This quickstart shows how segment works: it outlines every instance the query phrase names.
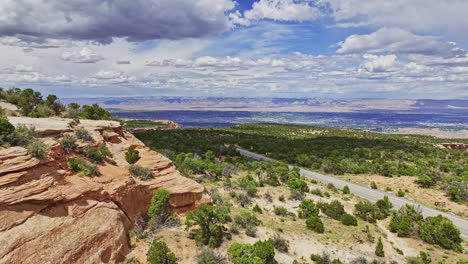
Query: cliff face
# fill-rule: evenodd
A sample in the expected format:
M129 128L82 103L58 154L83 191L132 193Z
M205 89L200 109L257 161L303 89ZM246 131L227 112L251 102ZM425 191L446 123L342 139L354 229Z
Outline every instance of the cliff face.
M65 154L58 144L64 133L71 133L71 129L67 127L68 120L58 119L9 118L13 124L34 124L46 143L50 146L49 158L41 160L31 157L23 147L0 148L0 242L0 263L114 263L123 259L129 251L127 235L137 216L145 214L154 193L159 188L167 189L171 193L170 202L171 208L176 211L186 211L194 208L209 198L203 197L203 187L195 182L180 175L170 160L148 148L131 134L123 130L117 122L83 120L80 125L88 130L93 138L92 145L106 144L113 155L113 164L105 163L99 165L100 177L79 176L68 168L66 159L79 153ZM148 181L142 181L130 175L127 168L129 164L125 161L124 152L132 145L140 152L141 159L135 164L151 169L156 177Z

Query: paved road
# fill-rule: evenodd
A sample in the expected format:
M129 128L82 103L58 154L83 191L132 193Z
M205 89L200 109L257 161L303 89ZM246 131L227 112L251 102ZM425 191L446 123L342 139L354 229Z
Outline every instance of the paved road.
M332 183L336 187L341 189L347 184L352 193L358 196L366 199L370 201L375 202L387 195L395 208L399 208L407 204L411 205L422 210L422 215L426 217L429 216L433 216L442 215L450 219L459 229L464 240L468 240L468 221L452 214L443 212L400 197L398 197L386 192L359 185L329 176L323 175L309 170L301 169L300 174L305 177L319 181L325 184ZM240 154L253 159L266 161L271 159L253 152L237 148Z

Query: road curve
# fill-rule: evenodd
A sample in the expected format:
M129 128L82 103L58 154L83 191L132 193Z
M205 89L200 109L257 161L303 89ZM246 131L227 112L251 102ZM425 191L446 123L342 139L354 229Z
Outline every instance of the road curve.
M370 201L375 202L385 196L387 196L392 203L394 208L399 208L408 204L420 209L424 217L441 215L448 218L459 228L461 235L464 240L468 240L468 221L462 218L449 213L447 213L422 205L416 202L405 199L383 191L373 189L329 176L324 175L305 169L300 169L300 174L305 177L319 181L325 184L331 183L336 187L342 189L346 184L353 194L366 199ZM272 159L243 149L237 148L241 155L257 160L272 161Z

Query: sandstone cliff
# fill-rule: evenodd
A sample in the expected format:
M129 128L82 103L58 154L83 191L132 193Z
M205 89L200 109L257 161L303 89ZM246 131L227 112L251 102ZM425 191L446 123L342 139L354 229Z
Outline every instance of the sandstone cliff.
M15 125L21 124L34 125L45 142L50 146L49 157L42 160L34 158L23 147L0 148L0 263L114 263L122 260L129 251L127 235L137 216L144 214L148 208L150 199L158 188L165 188L171 193L170 204L174 211L185 211L196 207L207 198L203 196L203 187L195 182L180 175L170 160L148 148L131 134L123 130L118 122L82 120L80 125L88 130L93 138L93 145L105 144L113 154L113 161L99 165L100 177L79 176L68 168L66 159L70 156L78 156L78 152L66 154L57 143L64 135L73 131L67 125L70 120L62 119L33 119L21 117L11 117L9 121ZM136 164L151 169L156 177L148 181L142 181L130 175L127 168L129 164L125 161L124 153L130 146L134 146L140 153L141 158Z

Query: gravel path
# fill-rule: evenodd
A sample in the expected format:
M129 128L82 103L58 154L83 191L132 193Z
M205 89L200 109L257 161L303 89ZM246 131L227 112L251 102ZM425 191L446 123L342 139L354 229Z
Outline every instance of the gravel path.
M384 192L384 191L372 189L368 187L356 184L332 177L320 174L309 170L301 169L300 174L305 177L319 181L325 184L331 183L336 187L341 189L347 184L352 194L366 199L370 201L375 202L385 196L387 196L392 203L395 209L397 209L407 204L414 206L416 208L420 208L424 217L441 215L450 219L459 229L464 240L468 240L468 221L451 213L447 213L419 204L419 203L395 196L393 194ZM249 151L237 148L241 155L258 160L273 160L266 157Z

